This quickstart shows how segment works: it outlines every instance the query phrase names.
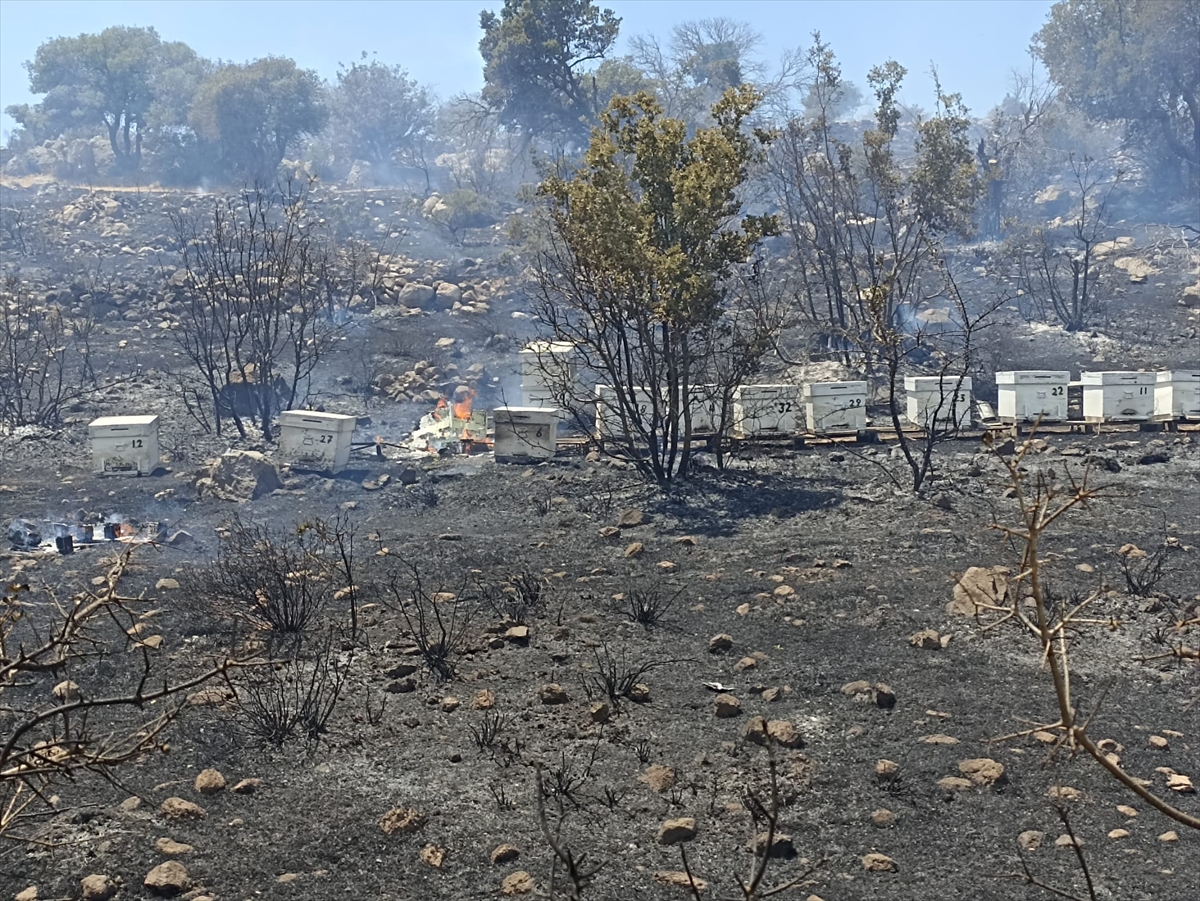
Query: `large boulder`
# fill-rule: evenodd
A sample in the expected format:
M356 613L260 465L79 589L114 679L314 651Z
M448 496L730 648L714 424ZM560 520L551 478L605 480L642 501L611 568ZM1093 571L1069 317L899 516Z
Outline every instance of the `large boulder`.
M436 293L434 287L415 282L410 282L401 288L398 294L398 302L402 305L412 308L421 308L433 301Z
M264 454L254 451L232 450L213 461L198 473L194 486L199 496L209 495L224 500L239 502L256 499L282 487L278 471L274 465Z

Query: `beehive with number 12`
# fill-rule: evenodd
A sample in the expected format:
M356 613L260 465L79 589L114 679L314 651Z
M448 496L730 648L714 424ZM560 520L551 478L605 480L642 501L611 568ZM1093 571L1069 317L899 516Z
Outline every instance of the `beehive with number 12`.
M124 474L139 475L152 473L159 465L159 417L154 415L100 417L89 423L88 430L93 460L93 471L98 474Z

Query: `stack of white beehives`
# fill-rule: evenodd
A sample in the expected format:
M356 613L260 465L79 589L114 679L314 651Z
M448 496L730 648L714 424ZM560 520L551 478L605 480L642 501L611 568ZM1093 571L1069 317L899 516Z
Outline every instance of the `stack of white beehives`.
M578 375L576 362L577 348L573 343L562 341L536 341L529 344L519 352L522 407L558 407L569 400Z

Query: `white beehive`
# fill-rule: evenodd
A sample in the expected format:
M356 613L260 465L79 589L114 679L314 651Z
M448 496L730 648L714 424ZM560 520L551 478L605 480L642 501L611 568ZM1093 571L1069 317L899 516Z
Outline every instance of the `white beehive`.
M618 437L624 434L621 409L616 390L610 385L596 385L595 390L596 401L595 418L596 434L602 438ZM652 396L647 389L639 387L634 389L634 400L637 405L639 418L643 426L648 426L652 417ZM630 428L636 430L631 421Z
M998 390L998 418L1005 422L1062 421L1068 419L1067 396L1070 374L1066 371L1004 371L995 373Z
M556 454L557 443L558 411L552 408L500 407L493 410L494 440L493 450L497 460L542 460L551 458Z
M972 393L972 381L970 377L963 377L960 384L959 376L905 377L906 404L906 415L909 421L922 428L928 428L936 414L936 425L941 428L950 427L965 428L971 423Z
M93 472L98 473L150 474L159 464L158 415L153 415L100 417L89 423L88 430L93 459Z
M1156 373L1154 413L1156 418L1165 419L1200 418L1200 370L1174 370Z
M866 427L867 381L843 381L839 382L821 382L806 384L803 389L803 397L809 431L817 435L856 433Z
M711 385L691 386L689 391L693 434L717 434L721 423L722 393L719 386Z
M793 384L738 385L734 394L734 413L735 435L740 438L777 435L790 436L797 432L797 414L799 407L800 387Z
M1149 420L1154 413L1156 376L1155 372L1113 371L1081 372L1084 420L1091 422L1134 421Z
M555 406L554 398L562 398L573 391L577 374L576 357L577 351L574 343L562 341L536 341L527 345L518 353L521 383L521 402L523 406Z
M310 411L283 411L279 417L280 424L279 453L281 460L297 466L336 473L345 468L349 460L352 436L356 423L356 416Z

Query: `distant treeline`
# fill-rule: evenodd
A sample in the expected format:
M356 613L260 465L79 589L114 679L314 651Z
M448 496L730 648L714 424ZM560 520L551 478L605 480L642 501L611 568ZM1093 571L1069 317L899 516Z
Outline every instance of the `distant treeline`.
M76 141L76 166L185 184L215 179L242 181L274 177L285 157L301 157L336 177L346 177L357 160L371 164L374 179L428 173L435 164L447 168L460 187L484 192L499 159L527 156L531 146L568 157L586 146L588 134L615 95L653 94L664 114L700 126L725 88L749 82L767 96L763 114L780 122L799 117L847 117L865 107L863 91L843 79L833 96L822 96L814 51L797 51L770 69L755 56L760 37L746 24L724 18L683 22L664 43L652 36L633 37L626 56L612 55L622 21L612 12L586 0L506 0L500 13L480 13L484 90L441 102L400 65L366 58L340 69L332 83L287 58L272 56L242 64L205 60L185 43L163 41L153 28L115 26L98 33L50 39L27 64L31 90L41 102L7 107L20 126L9 138L7 159L55 140ZM1200 5L1192 0L1060 0L1032 40L1032 50L1052 81L1042 99L1075 116L1116 129L1126 149L1136 149L1165 180L1195 184L1200 170ZM992 112L992 117L1031 115L1020 79L1012 92ZM1005 145L980 146L983 165L1002 165Z

